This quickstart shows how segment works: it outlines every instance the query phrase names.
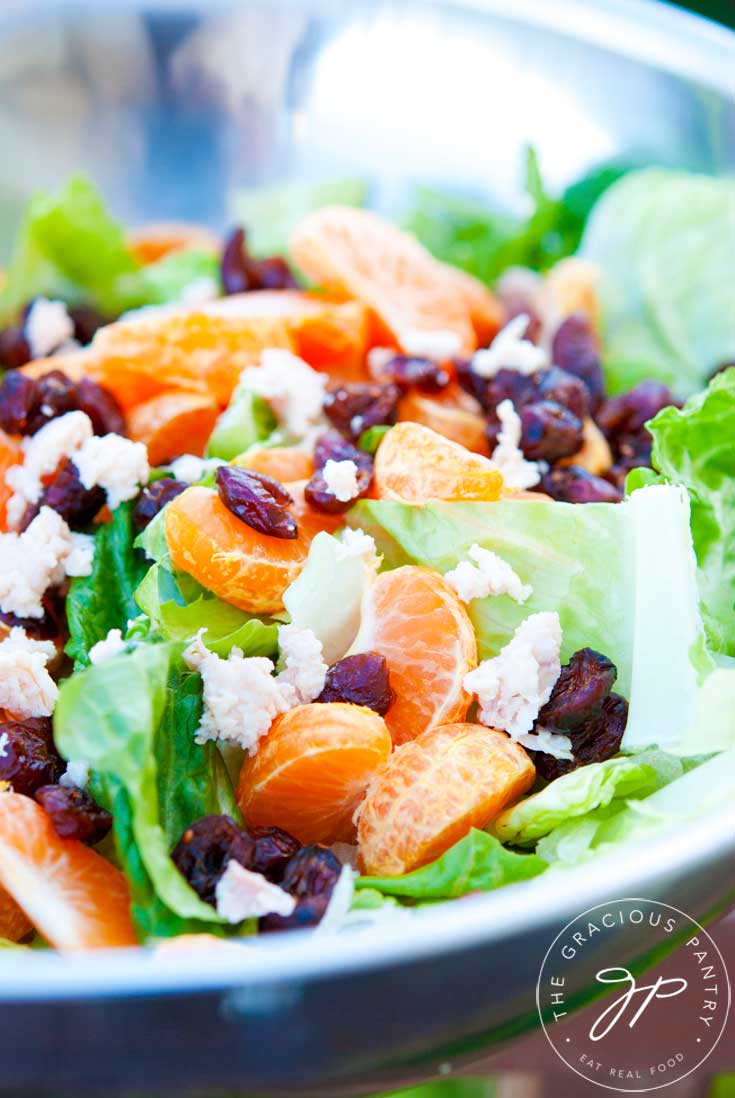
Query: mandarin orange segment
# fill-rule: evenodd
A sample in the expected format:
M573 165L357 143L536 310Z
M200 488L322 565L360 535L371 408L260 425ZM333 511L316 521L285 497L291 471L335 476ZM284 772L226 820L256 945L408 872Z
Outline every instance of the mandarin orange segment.
M170 254L186 249L197 249L217 254L221 251L222 241L217 234L201 225L184 222L154 222L139 227L130 231L127 235L127 244L134 257L142 264L146 265L157 261Z
M6 484L5 477L8 469L14 465L21 463L23 459L20 441L10 436L0 429L0 532L7 530L7 521L6 508L8 500L13 493L11 488Z
M59 838L49 818L38 804L27 796L8 792L0 794L0 884L21 908L34 926L53 947L65 951L135 945L137 941L129 913L130 899L127 883L122 873L93 850L76 840Z
M489 344L505 322L505 313L497 297L481 282L466 272L445 264L444 269L448 281L453 290L460 295L466 304L475 333L478 346L483 347Z
M289 508L297 521L299 533L296 539L283 539L260 533L232 514L212 488L190 487L170 502L165 511L165 534L172 561L176 568L193 576L197 581L223 599L244 610L253 613L272 613L283 609L283 592L302 570L312 538L322 529L332 531L342 524L341 517L313 512L304 501L302 483L287 486L294 498L294 504Z
M385 435L376 453L374 469L374 484L378 498L414 503L422 503L431 500L473 500L494 501L500 498L503 488L503 477L490 460L445 437L428 427L415 422L400 422Z
M313 703L297 707L278 717L261 743L256 755L245 760L240 775L237 797L246 825L253 827L273 825L282 827L305 844L355 841L353 817L369 783L386 763L392 748L391 737L383 718L368 708L342 703Z
M314 462L308 453L298 447L259 447L250 449L235 459L231 464L268 475L283 483L310 479L314 472Z
M476 453L489 457L490 451L486 435L487 421L482 414L478 404L455 383L451 383L443 392L429 395L413 388L400 399L398 406L398 417L400 421L408 421L421 424Z
M144 315L109 325L98 332L90 348L87 370L91 377L110 390L126 410L171 389L182 389L211 395L222 408L228 403L242 370L258 363L263 350L270 347L294 350L293 342L283 318L255 318L222 316L193 311Z
M31 931L32 925L22 910L4 889L0 887L0 939L17 943Z
M463 687L463 676L478 665L477 645L474 631L465 607L449 584L438 574L427 568L409 565L379 574L363 598L360 629L351 651L378 651L385 657L389 670L390 682L396 697L385 718L395 743L401 744L413 739L434 725L464 719L472 699Z
M349 207L324 207L309 214L299 223L291 237L290 250L297 265L311 279L327 291L337 296L357 299L369 307L375 321L375 341L382 344L402 346L402 339L410 333L453 332L458 338L461 352L470 353L477 345L465 280L468 276L457 278L457 272L436 260L415 238L392 225L373 212ZM490 293L478 283L477 293Z
M92 362L92 358L88 349L84 349L60 353L44 358L36 359L28 363L21 368L23 373L34 379L38 378L54 370L58 370L63 373L73 381L78 382L89 372Z
M180 391L161 394L139 405L129 413L127 426L130 437L147 445L149 464L156 466L185 453L201 456L216 422L219 410L216 401L210 395Z
M358 813L358 853L362 872L377 876L397 876L414 870L436 859L475 827L483 828L508 804L514 801L530 788L535 778L535 769L527 753L504 733L477 724L456 723L435 727L395 751L384 769L371 784Z
M314 294L295 290L273 291L263 290L228 296L206 306L204 311L216 315L271 318L278 317L283 319L294 342L296 353L314 368L326 372L342 380L363 380L367 377L365 358L369 343L370 329L368 311L362 303L357 301L335 302Z

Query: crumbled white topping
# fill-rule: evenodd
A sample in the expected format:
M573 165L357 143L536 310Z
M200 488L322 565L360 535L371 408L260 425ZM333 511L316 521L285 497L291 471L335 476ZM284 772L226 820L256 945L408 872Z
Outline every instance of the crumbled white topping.
M501 473L507 487L523 489L529 488L539 483L541 476L539 463L527 460L519 446L522 432L521 420L510 399L505 399L497 405L496 411L501 423L497 444L492 455L492 462Z
M368 371L372 377L378 380L382 379L385 373L388 364L396 355L396 350L386 347L376 346L369 350L366 357L366 363Z
M560 673L561 626L557 612L543 612L530 615L516 630L513 637L496 657L484 660L479 666L464 677L464 686L471 693L478 696L480 721L490 727L507 731L514 740L530 732L541 708L549 699L554 685Z
M22 444L24 455L23 464L8 468L5 479L7 484L15 494L8 500L7 509L8 522L12 529L18 526L28 504L37 502L42 492L42 478L54 472L62 461L75 454L78 449L93 436L93 427L90 419L85 413L77 410L69 412L49 421L33 435L25 438Z
M68 761L66 769L59 779L59 784L63 786L85 789L89 780L89 763L82 759L72 759Z
M322 420L322 409L328 376L313 369L302 359L283 349L267 349L262 352L260 366L246 368L240 376L240 387L261 397L270 404L282 427L288 434L299 438L304 436Z
M523 338L528 327L529 319L528 314L519 314L510 321L498 333L488 348L476 351L472 358L472 370L482 378L491 378L501 369L513 370L524 375L529 375L549 365L549 356L544 349Z
M208 276L201 276L186 285L181 292L179 300L180 304L188 308L192 308L216 300L220 295L220 288L215 279Z
M48 641L37 641L28 637L22 627L14 627L0 644L0 710L4 709L20 718L51 716L58 694L58 688L48 672L46 664L57 653L54 644Z
M349 459L336 461L332 459L328 459L322 469L322 474L328 489L339 502L347 502L356 498L359 492L357 477L358 468L355 462Z
M290 916L296 907L296 899L277 885L270 882L261 874L248 870L237 861L231 858L215 888L216 909L219 916L234 925L248 918L256 918L271 914Z
M127 643L123 640L121 630L119 629L110 629L104 638L91 647L88 654L91 665L97 665L104 663L127 650Z
M275 717L297 704L295 688L286 683L279 683L273 674L274 666L270 659L263 657L245 658L241 649L234 647L226 660L207 650L201 639L202 630L184 652L184 658L189 668L199 671L202 677L204 709L200 725L195 736L197 744L219 739L230 741L253 755L257 751L258 741L268 730Z
M433 330L412 329L402 331L399 336L401 347L406 354L421 357L426 357L440 361L445 361L460 353L462 345L461 338L456 332L448 330Z
M104 489L110 509L114 511L121 503L136 496L141 484L146 482L150 472L146 447L142 442L135 442L113 433L101 437L97 436L90 437L72 457L79 472L81 483L88 489L98 485Z
M291 624L280 626L278 630L279 648L284 667L277 676L278 684L292 687L295 692L298 704L307 704L313 701L323 690L328 667L323 658L321 642L311 629Z
M342 532L336 552L336 560L342 560L357 557L362 557L367 565L376 569L383 558L377 552L376 544L373 538L360 528L354 528L346 527Z
M354 882L357 874L348 864L343 864L339 877L333 888L327 907L318 926L319 931L339 929L343 924L351 906L354 894Z
M70 536L71 542L71 549L65 561L65 572L68 577L81 577L90 575L92 571L95 547L95 541L94 536L81 533L71 532Z
M0 758L6 758L8 754L7 748L9 741L9 737L7 732L3 732L0 736Z
M184 454L171 463L168 467L171 473L176 480L189 484L196 483L215 470L219 466L225 463L220 458L203 459L190 454Z
M33 358L44 358L74 337L74 325L63 302L39 297L33 303L27 315L24 326L24 334L29 345Z
M72 550L71 533L67 524L54 510L44 506L22 534L12 532L0 533L0 610L27 618L41 618L44 613L42 599L47 587L60 584L65 574L65 563Z
M474 543L468 551L469 560L460 561L456 568L446 573L443 577L453 588L463 602L468 603L474 599L490 596L507 595L519 604L525 603L533 591L532 586L522 583L521 579L509 564L497 554Z
M573 756L571 740L568 736L550 731L542 727L537 726L536 731L519 736L517 742L529 750L540 751L548 754L558 759L573 760Z

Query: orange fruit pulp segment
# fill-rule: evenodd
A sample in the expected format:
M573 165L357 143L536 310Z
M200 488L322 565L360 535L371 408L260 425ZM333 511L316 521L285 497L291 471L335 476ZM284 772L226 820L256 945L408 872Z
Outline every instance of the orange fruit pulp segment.
M27 796L8 792L0 794L0 882L36 928L51 945L62 951L137 945L129 911L130 901L127 883L122 873L97 853L77 840L60 838L41 806Z
M283 608L283 592L302 570L312 538L321 530L333 531L343 524L341 516L316 513L303 500L303 483L286 485L295 500L289 508L298 523L298 536L294 539L282 539L259 532L237 517L226 507L215 490L196 486L187 489L173 500L165 509L165 534L174 567L192 575L197 581L223 599L250 613L273 613Z
M23 462L23 453L19 441L10 436L0 429L0 532L7 530L7 520L6 507L9 499L13 493L10 487L6 484L5 476L9 468Z
M394 752L385 768L372 783L358 812L358 854L363 873L379 876L397 876L411 871L436 859L475 827L484 827L508 804L517 799L534 783L535 769L528 755L504 733L477 724L455 723L432 728Z
M473 500L494 501L500 498L503 490L503 477L488 458L476 453L421 424L412 422L399 422L384 437L376 453L374 469L374 485L378 498L414 503L422 503L431 500Z
M156 262L166 256L185 249L196 249L217 254L221 251L222 242L217 234L201 225L184 222L156 222L143 225L130 231L127 235L127 244L134 257L144 265Z
M4 889L0 887L0 939L14 942L18 942L30 932L32 925L22 910Z
M344 703L312 704L297 707L278 717L260 744L257 754L246 759L241 770L237 796L247 826L279 825L304 843L352 842L355 836L353 816L371 779L385 765L392 748L391 737L383 719L370 709Z
M438 393L426 394L415 388L408 391L401 399L398 406L398 420L418 423L431 429L440 435L476 453L489 457L490 451L486 434L487 422L477 401L462 390L456 382L452 382Z
M149 463L155 467L186 452L201 457L214 427L219 411L217 403L211 395L181 391L172 391L156 396L132 409L128 416L128 432L131 438L147 445Z
M385 717L395 744L401 744L413 739L432 726L464 719L471 700L463 685L464 675L477 666L477 642L471 622L463 603L440 575L427 568L409 565L379 574L363 598L360 628L351 652L377 651L385 657L396 698Z
M277 447L253 447L235 459L231 464L270 476L283 483L310 479L314 472L314 462L307 452L296 447L281 446Z

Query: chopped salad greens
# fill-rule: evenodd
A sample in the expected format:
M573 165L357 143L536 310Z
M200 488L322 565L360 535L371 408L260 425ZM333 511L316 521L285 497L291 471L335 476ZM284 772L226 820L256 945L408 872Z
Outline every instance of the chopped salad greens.
M611 162L553 197L531 149L526 164L527 217L421 186L398 226L365 208L369 190L358 179L286 186L236 197L237 230L221 242L200 226L146 227L131 234L113 218L93 184L81 177L30 200L0 292L0 863L0 946L47 945L60 951L160 943L188 935L208 944L317 925L343 932L381 920L409 920L420 907L576 869L725 809L735 790L735 312L729 266L734 249L735 183Z

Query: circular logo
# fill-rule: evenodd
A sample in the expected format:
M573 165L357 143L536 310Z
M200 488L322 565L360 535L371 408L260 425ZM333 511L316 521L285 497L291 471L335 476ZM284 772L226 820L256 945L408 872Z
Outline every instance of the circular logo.
M731 988L723 957L711 936L687 914L666 904L644 898L624 898L589 908L567 924L552 943L543 960L537 986L537 1004L544 1032L556 1054L571 1070L596 1085L610 1090L639 1093L669 1086L695 1071L711 1054L724 1030L730 1008ZM575 1009L592 1000L582 1013Z

